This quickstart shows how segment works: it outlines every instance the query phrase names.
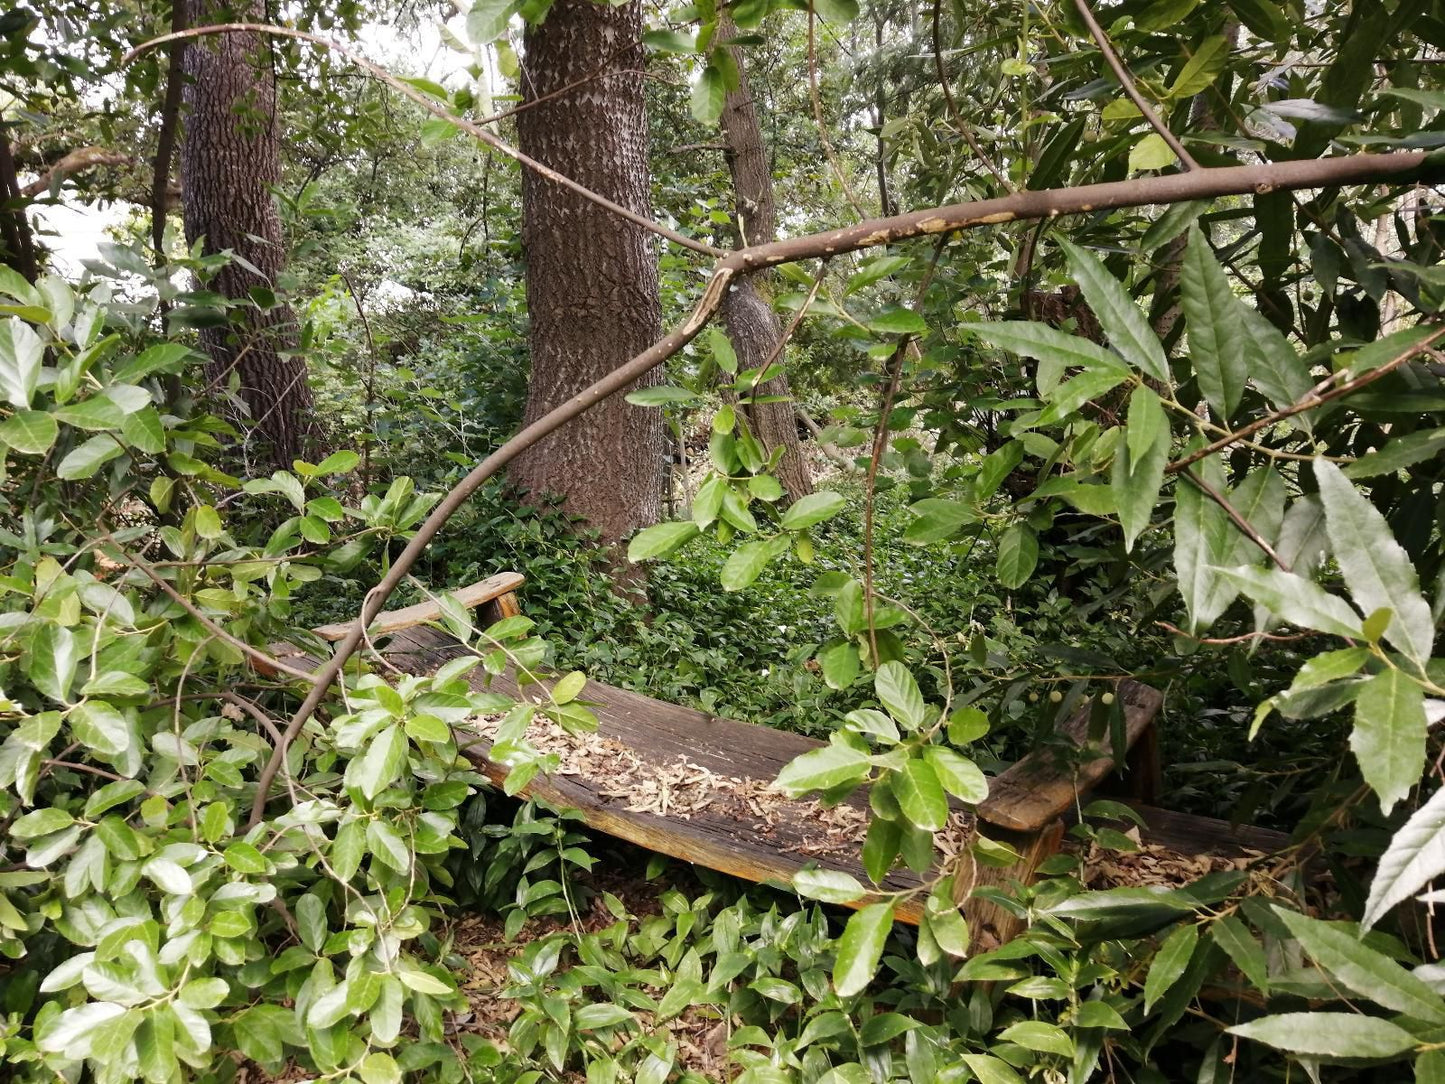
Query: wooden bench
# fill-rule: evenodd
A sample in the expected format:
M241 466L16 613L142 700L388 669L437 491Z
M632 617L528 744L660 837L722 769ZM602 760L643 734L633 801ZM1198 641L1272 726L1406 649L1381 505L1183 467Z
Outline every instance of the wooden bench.
M847 872L869 885L858 855L869 813L867 791L861 787L834 811L808 801L772 800L764 793L786 762L823 744L809 737L712 715L589 680L581 696L598 718L596 738L583 750L591 769L573 767L533 778L522 791L553 805L578 809L592 827L654 851L753 881L788 887L796 873L810 863ZM970 922L975 946L984 948L1008 941L1023 925L1011 912L971 894L977 888L1030 882L1040 862L1059 850L1066 814L1115 767L1107 742L1099 749L1087 743L1091 705L1085 702L1059 730L1060 741L1098 754L1061 758L1049 750L1026 757L990 781L990 796L972 812L960 805L935 857L935 871L955 872L956 896ZM367 632L391 664L413 674L429 673L470 650L430 623L441 615L438 603L426 602L378 615ZM1163 695L1146 685L1126 680L1116 686L1123 717L1123 743L1133 754L1133 777L1145 783L1157 776L1157 763L1151 763L1152 729ZM515 573L502 573L452 593L465 606L483 608L480 625L521 612L516 593L524 579ZM988 837L1013 847L1020 859L1006 868L973 862L968 847L980 821ZM458 734L466 755L489 780L501 782L507 770L489 759L491 743L484 734ZM473 687L527 700L536 696L536 685L520 688L510 671L492 677L479 667L468 676ZM890 892L917 886L922 880L908 869L895 868L879 887ZM899 905L897 919L916 924L922 915L921 898ZM314 630L323 640L341 640L350 626L341 623ZM657 799L657 788L675 788L673 806ZM290 662L308 658L302 651L282 649ZM707 787L716 798L700 802L699 787ZM1152 797L1145 786L1135 796Z

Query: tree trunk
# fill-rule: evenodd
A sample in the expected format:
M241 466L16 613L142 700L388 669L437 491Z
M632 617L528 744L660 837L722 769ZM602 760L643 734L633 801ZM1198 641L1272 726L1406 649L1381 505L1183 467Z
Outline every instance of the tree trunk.
M525 422L532 422L653 343L662 334L657 259L650 233L526 170L523 174L523 235L530 328L531 366ZM542 23L526 30L522 78L524 103L530 103L595 71L608 56L608 72L570 92L523 110L517 116L520 150L634 212L651 215L643 82L642 15L639 0L615 8L582 0L557 0ZM610 542L660 518L664 459L664 426L659 410L632 406L619 395L607 400L525 453L510 470L513 480L534 494L561 493L568 511L583 517Z
M275 116L276 88L260 35L231 33L195 40L185 51L187 111L181 158L185 235L191 245L204 236L206 254L228 250L255 267L254 271L236 260L221 270L208 286L239 305L229 327L203 330L200 341L209 358L208 383L224 388L233 372L239 376L239 392L271 461L283 466L301 453L310 428L313 403L304 361L288 353L296 346L295 318L287 305L261 309L251 301L252 289L274 290L285 260L280 218L270 189L279 181L280 165ZM257 0L224 5L213 0L190 0L190 26L234 20L265 21L265 7Z
M0 262L14 270L27 280L33 282L38 277L39 267L28 219L24 209L27 201L21 191L8 134L0 117Z
M762 137L758 116L747 78L742 48L730 47L739 73L738 86L727 95L721 120L727 147L727 159L734 189L741 245L755 245L776 239L776 207L769 162ZM769 302L759 289L759 276L754 275L733 286L723 307L724 320L742 368L757 368L778 350L782 335L781 325ZM744 412L753 433L768 451L781 446L785 450L777 468L777 476L791 500L813 492L811 473L799 442L792 401L750 404ZM757 388L759 396L791 396L785 373ZM718 32L725 39L736 35L736 26L724 18Z

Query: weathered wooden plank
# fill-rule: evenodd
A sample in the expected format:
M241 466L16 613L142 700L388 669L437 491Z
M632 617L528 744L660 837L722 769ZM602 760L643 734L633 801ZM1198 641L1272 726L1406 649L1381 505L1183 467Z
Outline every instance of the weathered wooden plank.
M1288 833L1252 825L1234 824L1226 820L1201 815L1176 812L1133 800L1125 800L1124 804L1134 809L1145 820L1139 835L1144 842L1163 846L1182 854L1238 854L1248 850L1269 854L1284 850L1292 844ZM1134 826L1131 821L1104 821L1124 831Z
M580 809L589 825L649 849L753 881L788 887L794 874L809 863L850 873L865 885L870 883L859 858L868 811L866 791L859 789L843 804L856 812L860 830L842 846L825 836L822 826L806 814L816 803L789 802L775 819L750 815L733 805L725 809L704 808L683 816L628 809L628 797L607 794L605 781L577 775L551 774L532 779L524 791L550 803ZM598 737L653 765L692 764L722 776L767 784L788 760L821 744L813 739L704 713L591 681L581 695L598 717ZM395 636L386 650L387 658L401 669L428 673L465 650L443 634L431 629L411 629ZM508 673L490 678L479 670L472 673L472 685L513 696L530 696ZM481 735L466 753L491 780L500 781L506 772L486 758L491 743ZM894 870L880 887L891 892L917 886L921 880L909 870ZM898 919L916 924L921 916L921 900L899 905Z
M392 633L438 619L441 613L440 605L436 601L428 600L405 608L379 613L368 630L372 638ZM471 609L516 591L525 581L524 577L515 572L503 572L451 592L465 608ZM319 627L312 630L321 638L335 642L344 639L354 622L342 622Z
M1079 795L1088 791L1114 769L1114 762L1106 739L1100 749L1103 754L1072 769L1045 748L1022 759L991 781L989 797L977 808L981 820L1015 831L1035 833L1072 808ZM1132 747L1153 721L1163 701L1162 694L1151 687L1128 679L1118 684L1116 693L1123 707L1126 746ZM1061 726L1059 733L1079 747L1087 745L1090 706L1087 702Z

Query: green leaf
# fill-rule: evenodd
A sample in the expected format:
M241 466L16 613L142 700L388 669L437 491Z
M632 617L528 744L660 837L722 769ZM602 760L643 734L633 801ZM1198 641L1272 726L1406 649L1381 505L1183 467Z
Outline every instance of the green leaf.
M1028 581L1037 563L1038 555L1038 545L1037 538L1032 528L1022 523L1015 523L1005 531L998 545L996 571L1000 584L1007 589L1016 589Z
M665 385L655 385L636 390L624 396L627 402L635 406L648 407L679 403L695 404L701 401L698 394L685 388Z
M1414 1048L1420 1042L1406 1030L1386 1020L1347 1012L1304 1012L1266 1016L1248 1023L1227 1028L1228 1033L1251 1039L1294 1054L1317 1057L1346 1058L1388 1058Z
M899 307L892 307L868 319L865 324L870 330L882 335L925 335L928 331L927 323L920 315L910 309Z
M1390 435L1381 448L1370 452L1342 469L1345 476L1352 479L1368 478L1393 473L1418 463L1431 460L1445 451L1445 427L1434 427L1403 436Z
M1314 582L1273 567L1242 566L1216 569L1217 573L1235 584L1248 596L1288 623L1304 629L1312 629L1345 637L1360 637L1361 618L1343 600L1326 592Z
M1107 393L1130 377L1126 370L1118 369L1108 369L1081 373L1062 383L1045 395L1048 404L1036 421L1038 425L1051 425L1069 418L1086 403Z
M107 462L122 454L124 449L110 434L99 434L75 448L60 461L56 469L57 476L64 480L81 480L91 477Z
M402 1071L397 1062L391 1055L381 1051L374 1051L362 1059L357 1071L364 1084L402 1084Z
M1324 506L1327 530L1341 573L1357 607L1366 614L1388 607L1394 615L1384 637L1418 664L1430 658L1434 637L1434 623L1428 605L1421 594L1417 573L1405 549L1395 540L1386 521L1373 504L1350 483L1336 465L1323 458L1315 460L1314 469Z
M813 9L821 19L841 26L852 21L858 17L860 9L857 0L813 0Z
M782 516L780 524L783 529L792 531L803 530L831 518L846 506L846 500L841 494L830 491L820 491L804 496L789 506Z
M0 444L4 444L23 454L34 455L44 454L54 444L59 432L59 426L51 415L42 411L20 410L0 424Z
M36 838L67 828L74 823L74 818L68 811L51 807L38 809L15 820L10 827L9 834L17 839L24 840Z
M72 709L68 718L69 727L73 736L86 747L104 756L117 757L125 753L130 745L130 730L125 716L109 703L97 700L87 700Z
M122 421L121 428L122 437L131 447L148 454L159 454L165 450L165 431L160 415L154 406L147 405L139 411L126 415Z
M348 773L350 783L358 788L368 800L373 800L395 780L406 762L408 743L402 728L394 724L388 726L372 739L364 754L354 764L352 771Z
M721 571L719 581L724 590L731 592L744 589L756 580L776 552L772 540L761 540L741 544L730 554Z
M1299 356L1280 330L1258 311L1235 298L1235 313L1241 327L1249 377L1274 407L1284 409L1303 399L1309 392L1312 386L1307 362ZM1295 416L1294 422L1309 430L1308 414Z
M865 906L851 916L839 941L833 975L835 988L840 997L851 997L862 992L875 976L888 935L892 929L894 907L892 901Z
M1189 921L1176 927L1165 940L1151 963L1144 985L1146 1015L1152 1011L1153 1007L1184 973L1197 946L1199 938L1197 926Z
M1350 747L1355 754L1366 782L1374 789L1385 815L1420 781L1426 759L1427 722L1422 687L1395 668L1389 668L1366 681L1355 700L1355 726L1350 736Z
M76 403L59 407L52 413L56 421L75 427L87 430L112 430L121 428L125 415L119 405L104 395L96 395Z
M649 558L667 556L701 533L696 524L688 521L672 521L645 528L632 538L628 550L628 559L635 563Z
M777 778L776 785L791 797L796 797L811 791L826 790L863 780L872 765L869 755L843 744L830 744L801 755L784 766Z
M920 545L952 538L963 526L978 522L978 516L970 507L958 501L939 498L928 498L911 504L910 510L916 518L909 523L903 535L904 541L911 544Z
M793 876L793 884L796 891L803 896L829 903L847 904L862 898L865 894L865 888L850 874L837 870L816 868L801 870Z
M1434 990L1395 961L1365 945L1354 935L1335 925L1276 906L1274 911L1317 964L1354 993L1385 1007L1423 1021L1439 1024L1445 1023L1445 1000Z
M952 750L939 746L928 746L924 753L926 760L945 789L960 800L974 804L984 801L989 793L987 779L974 762Z
M950 715L947 729L948 739L953 745L964 746L974 742L988 733L990 726L987 714L977 707L967 706L956 710Z
M1141 137L1130 149L1127 168L1131 172L1137 172L1166 169L1175 163L1175 152L1158 133L1150 132Z
M625 1008L616 1004L598 1002L581 1006L574 1013L573 1022L576 1029L582 1031L616 1026L634 1021L633 1014Z
M949 809L945 793L937 775L927 761L911 757L892 777L893 792L904 815L914 826L925 831L935 832L941 830L947 822Z
M44 345L33 329L17 317L12 316L0 323L0 392L12 405L21 410L28 409L39 379L44 355Z
M1024 1020L1012 1025L1001 1032L998 1037L1001 1041L1014 1043L1027 1049L1069 1057L1074 1055L1074 1044L1065 1031L1056 1025L1038 1020Z
M1238 406L1249 374L1244 330L1237 314L1236 300L1227 277L1214 256L1206 238L1196 225L1191 227L1182 267L1180 285L1182 307L1186 318L1191 357L1200 390L1213 408L1219 421L1229 421Z
M1074 278L1109 339L1110 344L1130 365L1166 385L1170 382L1170 373L1164 349L1151 327L1146 316L1121 283L1089 252L1067 242L1061 242Z
M585 687L587 680L586 675L580 671L572 671L556 682L552 690L552 699L559 704L566 704L577 698Z
M250 843L239 840L229 845L223 853L223 858L227 865L238 872L248 875L265 874L271 866L260 850Z
M1219 617L1238 594L1238 590L1233 583L1217 573L1215 568L1232 564L1226 558L1233 553L1235 529L1224 512L1190 483L1181 480L1175 491L1176 506L1174 521L1176 539L1174 557L1178 587L1189 617L1187 631L1198 634ZM1223 488L1222 473L1215 459L1209 458L1198 465L1201 477L1218 490Z
M1370 929L1392 908L1414 894L1430 881L1445 875L1445 788L1437 790L1394 835L1379 863L1371 885L1362 920L1363 929Z
M1110 482L1124 535L1126 552L1132 551L1133 544L1151 523L1165 475L1170 445L1170 430L1158 396L1145 385L1140 385L1131 393L1125 444L1116 450Z
M1211 938L1230 958L1254 987L1267 995L1269 988L1268 963L1263 949L1242 921L1234 915L1227 914L1214 921L1209 930Z
M726 86L722 72L711 62L703 71L691 91L691 111L696 120L705 125L715 125L721 116L726 98Z
M817 656L825 682L830 688L838 690L849 688L859 673L860 665L858 650L852 642L842 641L822 649Z
M1022 1079L1008 1063L999 1058L984 1054L961 1054L962 1059L981 1084L1023 1084Z
M1080 367L1090 371L1117 372L1121 380L1128 377L1128 371L1114 354L1090 340L1061 331L1044 324L1029 322L1005 321L990 324L964 325L958 330L969 331L998 347L1046 363L1039 368L1039 389L1042 394L1054 389L1059 375L1069 368ZM1052 383L1045 383L1045 364L1056 376Z
M33 637L25 671L37 689L52 700L67 702L78 666L78 651L75 637L69 629L53 622L45 622Z
M875 692L880 701L891 716L907 729L917 729L927 721L928 711L920 690L912 674L902 662L890 661L881 665L875 674L874 683Z

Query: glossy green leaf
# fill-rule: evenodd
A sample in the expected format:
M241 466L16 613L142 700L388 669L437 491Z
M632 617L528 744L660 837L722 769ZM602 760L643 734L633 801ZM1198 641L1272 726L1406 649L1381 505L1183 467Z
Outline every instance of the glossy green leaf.
M1345 637L1359 637L1361 619L1344 600L1330 594L1312 581L1274 567L1242 566L1235 568L1221 568L1214 571L1239 587L1242 592L1288 623L1304 629L1313 629Z
M1423 688L1398 670L1390 668L1365 681L1355 700L1355 726L1350 736L1350 746L1359 762L1363 776L1375 792L1386 815L1419 782L1425 766L1427 728Z
M58 436L59 427L52 414L33 410L20 410L0 423L0 445L6 445L18 452L29 455L42 455L51 448Z
M1354 935L1337 925L1326 922L1277 906L1273 910L1317 964L1351 991L1389 1009L1435 1024L1445 1024L1445 1000L1433 989L1394 960L1367 946Z
M862 992L874 978L893 922L893 902L885 902L865 906L850 917L838 944L833 976L835 989L840 997L850 997Z
M1198 927L1191 922L1185 922L1174 929L1163 942L1150 965L1144 984L1145 1014L1151 1012L1154 1006L1184 973L1197 946L1199 938Z
M784 766L777 779L777 786L793 798L814 790L827 790L863 779L871 767L871 761L867 754L842 744L830 744L801 755Z
M793 884L798 893L806 897L830 903L847 904L862 898L865 893L863 886L850 874L837 870L815 868L801 870L793 876Z
M1385 635L1394 646L1420 663L1430 657L1434 636L1434 622L1428 605L1421 594L1418 576L1408 554L1396 540L1380 511L1346 479L1337 466L1322 457L1313 463L1324 506L1327 531L1340 569L1356 606L1366 615L1385 607L1394 614Z
M1445 876L1445 789L1438 789L1395 834L1380 861L1370 889L1362 921L1364 929L1372 927L1392 908L1412 896L1432 880Z
M893 792L904 815L914 826L925 831L935 832L943 828L948 819L948 805L946 795L937 775L927 761L911 757L892 777Z
M790 505L783 515L780 524L786 530L795 531L809 528L834 516L846 506L846 500L841 494L830 491L819 491L805 496Z
M996 567L997 575L1001 586L1010 589L1018 588L1028 581L1036 566L1038 558L1038 538L1030 527L1022 523L1015 523L1008 528L999 540Z
M1415 1037L1397 1025L1383 1019L1345 1012L1299 1012L1267 1016L1225 1029L1228 1033L1257 1041L1288 1052L1305 1056L1341 1058L1388 1058L1414 1048L1419 1043Z
M689 521L670 521L645 528L632 538L628 550L629 561L638 562L653 557L667 556L700 534L698 526Z
M1134 368L1167 385L1171 379L1164 350L1143 312L1124 287L1092 253L1067 242L1060 242L1074 278L1109 339L1110 345Z
M1181 301L1187 324L1191 357L1200 389L1216 413L1217 420L1226 421L1232 417L1240 402L1249 373L1244 329L1238 317L1235 298L1227 276L1214 256L1207 240L1197 226L1192 226L1184 257L1180 281Z

